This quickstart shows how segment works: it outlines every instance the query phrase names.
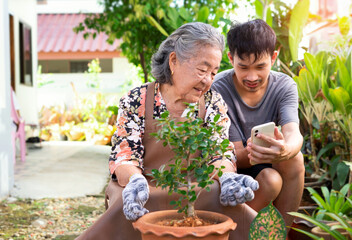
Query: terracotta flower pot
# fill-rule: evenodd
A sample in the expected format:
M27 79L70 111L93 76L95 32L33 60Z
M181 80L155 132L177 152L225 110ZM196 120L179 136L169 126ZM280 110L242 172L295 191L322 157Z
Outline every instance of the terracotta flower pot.
M216 239L219 240L228 240L230 230L234 230L237 225L231 218L225 215L219 213L206 211L196 211L198 217L210 221L219 222L213 225L197 227L175 227L165 226L154 224L160 221L166 219L182 219L184 215L179 213L175 210L167 210L163 211L158 211L149 213L140 218L135 222L133 223L133 227L141 232L142 238L144 240L162 240L169 239L167 240L176 239L189 240L193 239L212 240Z
M316 235L323 238L325 240L334 240L335 238L333 237L328 233L324 231L319 227L317 226L312 229L311 232ZM346 239L351 240L352 238L350 234L350 233L343 229L338 229L338 230L342 235L346 237ZM331 227L332 226L340 223L337 222L336 222L327 223L327 225ZM352 222L348 223L351 224L351 223Z

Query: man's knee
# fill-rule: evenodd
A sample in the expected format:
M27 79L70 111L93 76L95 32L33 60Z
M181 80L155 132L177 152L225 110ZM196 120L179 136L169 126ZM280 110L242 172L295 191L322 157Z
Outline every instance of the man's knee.
M304 177L305 172L304 159L303 155L300 151L296 156L286 161L273 165L273 166L280 174L284 179L295 178L300 178Z
M281 191L282 185L282 178L280 174L275 169L271 168L265 168L257 175L256 179L259 183L259 188L265 188L270 193L278 193Z

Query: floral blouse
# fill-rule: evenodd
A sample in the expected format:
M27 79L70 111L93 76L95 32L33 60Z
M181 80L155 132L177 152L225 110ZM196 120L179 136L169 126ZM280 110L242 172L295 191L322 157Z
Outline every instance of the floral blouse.
M129 91L127 95L122 97L120 100L117 121L117 129L112 137L112 150L109 159L109 168L113 179L116 178L114 171L119 165L126 164L131 164L143 169L143 163L144 147L142 143L142 139L144 135L145 123L146 86L145 84ZM223 126L221 136L219 136L219 140L228 139L228 132L230 125L230 121L227 115L227 107L220 94L212 90L210 90L204 95L206 112L205 117L205 123L213 121L214 117L218 114L220 114L220 118L218 124ZM158 118L163 112L167 111L166 105L161 95L159 84L155 83L155 96L153 117ZM234 162L236 161L235 155L233 150L226 152L226 154L230 156L229 161ZM234 149L232 143L230 142L232 150ZM212 161L219 160L217 159L213 159Z

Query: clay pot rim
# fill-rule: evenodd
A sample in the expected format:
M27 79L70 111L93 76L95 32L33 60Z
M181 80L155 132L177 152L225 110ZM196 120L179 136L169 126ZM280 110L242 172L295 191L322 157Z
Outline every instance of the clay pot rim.
M331 235L327 232L326 232L318 226L317 226L311 229L311 233L318 234L326 236L330 236ZM330 227L334 225L340 224L339 222L335 221L326 221L326 225L328 225ZM349 232L347 230L342 229L340 230L344 230L339 232L343 235L345 234L349 234ZM351 225L352 223L352 222L347 222Z
M151 223L145 221L145 220L152 219L161 212L165 212L169 216L178 215L177 210L162 210L149 213L143 216L136 221L132 223L134 228L139 230L142 234L146 234L150 233L155 235L159 237L166 235L172 235L179 238L192 235L198 237L203 237L209 234L209 227L213 228L212 233L221 235L231 230L233 230L237 227L237 223L233 222L231 218L223 214L215 212L199 210L196 210L198 216L207 215L214 215L219 220L224 222L208 226L190 227L175 227L158 225ZM193 229L190 231L184 231L188 229Z

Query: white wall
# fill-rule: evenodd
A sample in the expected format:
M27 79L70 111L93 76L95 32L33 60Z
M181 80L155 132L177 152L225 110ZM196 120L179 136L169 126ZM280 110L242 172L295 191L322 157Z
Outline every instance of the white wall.
M37 99L38 109L40 109L44 106L51 106L64 104L67 106L73 106L75 97L71 83L72 82L77 92L82 96L91 92L95 92L98 91L87 87L86 82L89 77L87 74L73 73L65 73L63 74L42 74L42 77L48 81L54 81L54 82L38 88L37 95ZM99 77L101 81L100 92L105 93L108 95L120 97L122 91L126 91L126 89L122 89L123 85L129 80L137 78L137 73L135 67L131 64L129 64L126 58L113 58L113 73L100 73Z
M14 180L13 173L13 158L12 145L10 139L11 139L11 135L10 128L11 130L10 109L10 70L9 61L10 57L9 50L9 25L8 4L8 0L0 0L0 200L6 197L9 193L13 185Z
M39 4L37 8L37 13L76 13L80 12L85 13L98 12L102 12L104 8L100 5L98 5L98 0L47 0L47 4ZM69 7L66 6L69 5Z
M15 68L16 90L16 94L20 107L21 114L27 124L38 124L38 112L36 102L36 82L37 60L37 25L36 4L36 0L12 0L8 2L9 6L8 7L9 11L14 17L14 34L15 56ZM29 86L20 84L20 72L19 43L19 20L27 24L31 27L32 41L32 60L33 82L33 86Z

